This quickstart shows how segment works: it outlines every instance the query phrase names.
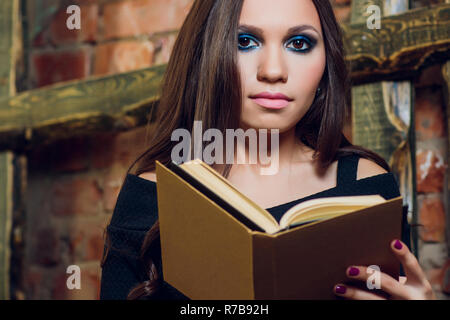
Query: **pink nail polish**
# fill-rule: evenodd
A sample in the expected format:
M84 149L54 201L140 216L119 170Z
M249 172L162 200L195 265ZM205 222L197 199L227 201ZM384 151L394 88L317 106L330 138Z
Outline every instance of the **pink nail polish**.
M396 240L395 244L394 242L394 247L399 250L403 247L400 241L398 240Z

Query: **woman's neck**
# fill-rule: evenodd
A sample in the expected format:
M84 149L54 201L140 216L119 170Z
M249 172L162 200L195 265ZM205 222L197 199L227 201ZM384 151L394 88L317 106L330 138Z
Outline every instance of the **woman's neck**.
M256 130L257 134L257 148L252 149L249 144L250 143L248 139L245 140L245 144L237 144L235 147L233 166L237 166L241 169L249 170L255 174L261 174L261 172L275 172L274 174L289 168L294 163L311 163L314 150L308 147L297 138L295 134L295 127L287 131L278 134L278 137L272 136L270 130L267 130L267 134L265 135ZM215 164L213 167L220 172L224 169L224 165L219 165ZM268 170L269 168L273 169L275 163L277 167L276 170ZM260 138L265 139L266 143L262 143ZM256 162L250 163L251 159L256 159ZM256 149L256 155L250 153L255 153ZM269 165L266 161L270 161Z

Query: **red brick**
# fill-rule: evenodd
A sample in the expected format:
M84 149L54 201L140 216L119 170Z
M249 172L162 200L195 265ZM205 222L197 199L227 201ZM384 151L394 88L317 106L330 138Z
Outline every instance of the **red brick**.
M440 138L445 137L445 122L442 91L440 87L428 87L424 88L420 88L416 90L415 107L415 119L416 137L418 141L422 141L433 138Z
M441 198L437 196L427 196L425 197L419 197L419 223L424 225L419 230L419 235L423 241L432 242L440 242L444 241L445 237L445 215L444 206Z
M57 300L69 300L70 298L70 292L73 290L69 291L67 287L67 279L70 275L66 273L66 270L62 270L60 271L59 271L57 276L53 279L52 288L52 299ZM82 284L80 288L83 288ZM73 289L76 290L78 289Z
M67 280L70 275L66 273L66 268L59 270L53 280L51 291L51 298L55 300L98 300L99 298L100 286L101 270L99 266L86 266L80 265L81 277L80 281L81 287L80 289L67 289Z
M45 266L54 266L58 264L61 260L61 256L60 252L61 246L60 240L58 232L55 228L47 227L37 231L34 237L32 244L34 256L34 262L40 265Z
M103 253L104 245L104 239L103 235L104 229L99 229L94 233L90 235L89 234L88 241L86 251L86 261L100 261L102 257Z
M141 35L146 34L152 34L158 32L176 30L180 28L192 4L192 0L137 0L133 1L125 1L106 3L104 7L103 24L104 39L109 39Z
M34 266L27 266L24 271L24 287L26 291L25 293L28 300L32 300L39 299L42 295L42 290L44 287L44 283L45 277L42 268Z
M442 286L442 291L447 294L450 294L450 257L446 262L442 269L442 283L441 288Z
M86 78L89 74L90 66L90 52L88 47L81 47L75 50L57 50L33 52L31 56L31 76L34 87L40 87L64 81Z
M121 41L119 42L115 42L102 44L96 47L95 54L95 58L94 75L104 75L120 73L148 67L152 65L154 49L153 43L149 41Z
M97 36L98 4L93 3L86 5L80 5L81 15L81 29L70 30L67 26L67 19L71 16L66 12L67 8L65 7L58 11L55 16L54 16L50 26L50 36L53 43L58 45L63 44L72 43L89 42L96 41Z
M58 156L53 159L54 165L53 170L60 172L72 172L86 170L89 164L89 139L85 137L76 137L71 139L60 141L62 142L57 143Z
M156 46L153 64L156 65L164 64L168 63L174 45L176 40L177 36L176 34L169 34L171 35L164 36L157 39L155 44Z
M91 167L95 169L101 169L106 168L112 165L115 162L113 146L117 135L117 133L99 133L92 136L92 148L91 152L92 152L91 160L92 158Z
M335 6L333 9L336 19L338 22L339 23L347 23L350 21L351 13L351 7L349 6Z
M104 133L96 135L93 139L92 148L92 167L99 169L106 168L116 163L127 168L140 154L146 150L146 125L132 130L116 134L110 134Z
M112 211L115 206L119 192L124 180L127 168L117 164L115 164L108 169L103 180L103 186L102 184L103 192L103 208L108 211Z
M85 137L76 137L71 139L61 140L50 145L46 145L41 147L35 148L29 153L29 164L31 170L46 171L69 172L75 172L85 170L89 167L89 158L90 152L89 139Z
M442 65L438 64L436 64L422 70L419 75L415 78L413 79L413 83L416 88L430 86L441 86L445 83L442 77Z
M103 253L103 247L104 243L103 234L110 217L106 216L100 220L92 221L91 219L83 221L77 221L72 223L68 232L69 234L69 253L70 261L75 264L85 262L100 261Z
M84 262L85 251L86 247L85 231L78 226L71 226L68 233L69 239L68 248L69 246L69 252L70 262L75 263Z
M40 32L32 39L32 46L35 47L42 47L48 44L48 32L45 31L47 30L44 30Z
M95 179L88 177L81 177L77 176L66 179L60 179L53 182L53 185L48 196L52 214L59 216L86 215L89 216L97 215L100 210L100 202L102 195L97 182Z
M120 134L117 137L115 148L115 152L117 161L122 165L128 168L137 157L148 148L147 143L148 134L146 125Z
M444 162L444 158L442 154L439 150L430 150L418 149L416 153L416 172L417 188L417 192L425 193L438 192L442 192L443 189L444 177L447 165Z

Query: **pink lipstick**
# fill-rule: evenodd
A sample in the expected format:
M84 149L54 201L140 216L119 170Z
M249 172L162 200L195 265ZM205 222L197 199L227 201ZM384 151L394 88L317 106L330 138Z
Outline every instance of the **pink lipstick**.
M250 97L254 102L263 107L273 109L281 109L287 106L292 99L280 93L275 93L263 92L256 95Z

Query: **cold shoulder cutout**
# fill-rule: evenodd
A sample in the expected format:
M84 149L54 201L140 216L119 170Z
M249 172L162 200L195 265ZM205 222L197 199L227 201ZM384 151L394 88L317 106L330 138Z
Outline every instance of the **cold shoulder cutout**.
M359 155L351 155L349 156L338 158L337 177L336 186L287 203L275 206L267 209L276 219L279 222L284 212L295 205L308 200L325 197L341 196L364 195L379 194L387 200L400 196L400 193L397 182L393 174L389 172L378 174L357 180L357 172L359 159Z

